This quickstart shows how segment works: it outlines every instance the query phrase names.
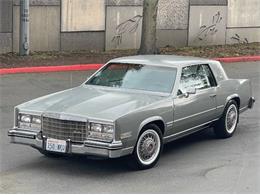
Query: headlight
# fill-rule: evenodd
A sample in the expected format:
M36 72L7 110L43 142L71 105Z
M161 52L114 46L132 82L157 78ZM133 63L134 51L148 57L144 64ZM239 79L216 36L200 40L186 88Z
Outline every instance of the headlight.
M91 131L98 132L102 132L102 124L92 123L91 122L90 129Z
M107 141L109 142L113 140L114 129L114 125L103 124L97 123L90 123L90 127L88 137L89 138L105 141Z
M32 123L37 124L41 124L41 117L39 116L32 116Z
M41 117L36 115L32 115L21 113L19 113L18 116L18 128L20 128L30 130L37 130L37 131L41 130Z
M21 113L20 120L21 122L30 123L31 123L31 116L29 115L22 115Z
M114 126L110 125L104 125L103 128L104 133L108 133L112 134L114 130Z

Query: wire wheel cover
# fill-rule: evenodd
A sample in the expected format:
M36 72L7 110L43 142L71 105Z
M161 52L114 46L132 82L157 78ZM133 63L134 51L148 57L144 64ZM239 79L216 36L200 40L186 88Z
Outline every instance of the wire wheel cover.
M138 141L137 146L137 153L138 157L142 164L148 165L151 164L155 161L159 154L161 145L161 141L159 136L157 132L154 130L153 129L149 129L142 133Z
M231 133L235 130L238 117L238 113L237 108L233 103L232 106L231 104L227 111L226 118L226 123L225 121L226 129L229 132L227 133Z

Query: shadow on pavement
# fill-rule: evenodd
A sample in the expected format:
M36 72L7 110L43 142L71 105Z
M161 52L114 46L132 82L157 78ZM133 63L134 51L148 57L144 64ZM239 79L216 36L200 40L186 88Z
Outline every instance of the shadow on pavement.
M24 169L24 170L28 169L33 171L44 170L53 174L70 175L75 175L84 177L85 176L92 177L90 176L97 177L111 176L122 173L131 172L134 171L128 167L126 161L130 159L126 158L110 159L90 159L85 156L63 156L54 158L50 158L45 156L40 156L37 160L19 167L19 170ZM174 156L175 154L187 149L189 147L205 141L209 141L215 138L210 128L175 141L169 143L164 146L164 150L161 157L161 160L170 156ZM160 164L156 167L160 167Z
M169 155L174 155L174 153L178 151L186 148L198 143L201 143L206 141L215 140L217 139L214 134L212 129L210 128L208 128L192 134L182 138L168 143L164 145L164 150L162 156Z

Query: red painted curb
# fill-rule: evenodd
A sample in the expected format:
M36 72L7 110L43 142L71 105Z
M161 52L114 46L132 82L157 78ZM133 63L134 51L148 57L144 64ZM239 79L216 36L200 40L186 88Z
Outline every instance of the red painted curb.
M230 63L235 62L243 62L256 61L260 61L260 56L243 56L239 57L234 57L218 58L212 58L215 60L222 62Z
M101 64L78 64L74 65L70 65L54 66L43 66L15 68L6 68L0 69L0 75L10 74L25 73L36 73L53 72L72 71L92 70L96 70L100 68L103 65ZM217 60L218 61L227 63L238 62L239 62L260 61L260 56L244 56L240 57L235 57L217 58L213 58L213 60Z
M0 75L8 74L25 73L35 73L52 72L71 71L91 70L95 70L99 69L102 65L103 64L75 64L77 65L73 65L51 66L45 66L31 67L13 68L8 68L0 69Z

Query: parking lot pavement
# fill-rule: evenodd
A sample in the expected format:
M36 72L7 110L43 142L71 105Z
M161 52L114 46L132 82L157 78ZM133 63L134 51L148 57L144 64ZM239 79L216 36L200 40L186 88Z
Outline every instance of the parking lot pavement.
M90 160L83 157L67 157L50 159L41 155L38 151L26 146L10 144L7 135L7 131L13 124L13 107L25 101L53 92L80 85L91 72L75 72L7 75L0 76L0 184L0 193L260 193L260 109L259 105L260 93L260 62L253 62L247 63L243 62L223 65L229 76L235 78L248 78L252 80L253 91L256 101L254 109L242 114L235 135L229 139L215 139L211 128L166 145L158 165L153 169L135 172L128 169L122 159L104 160Z

